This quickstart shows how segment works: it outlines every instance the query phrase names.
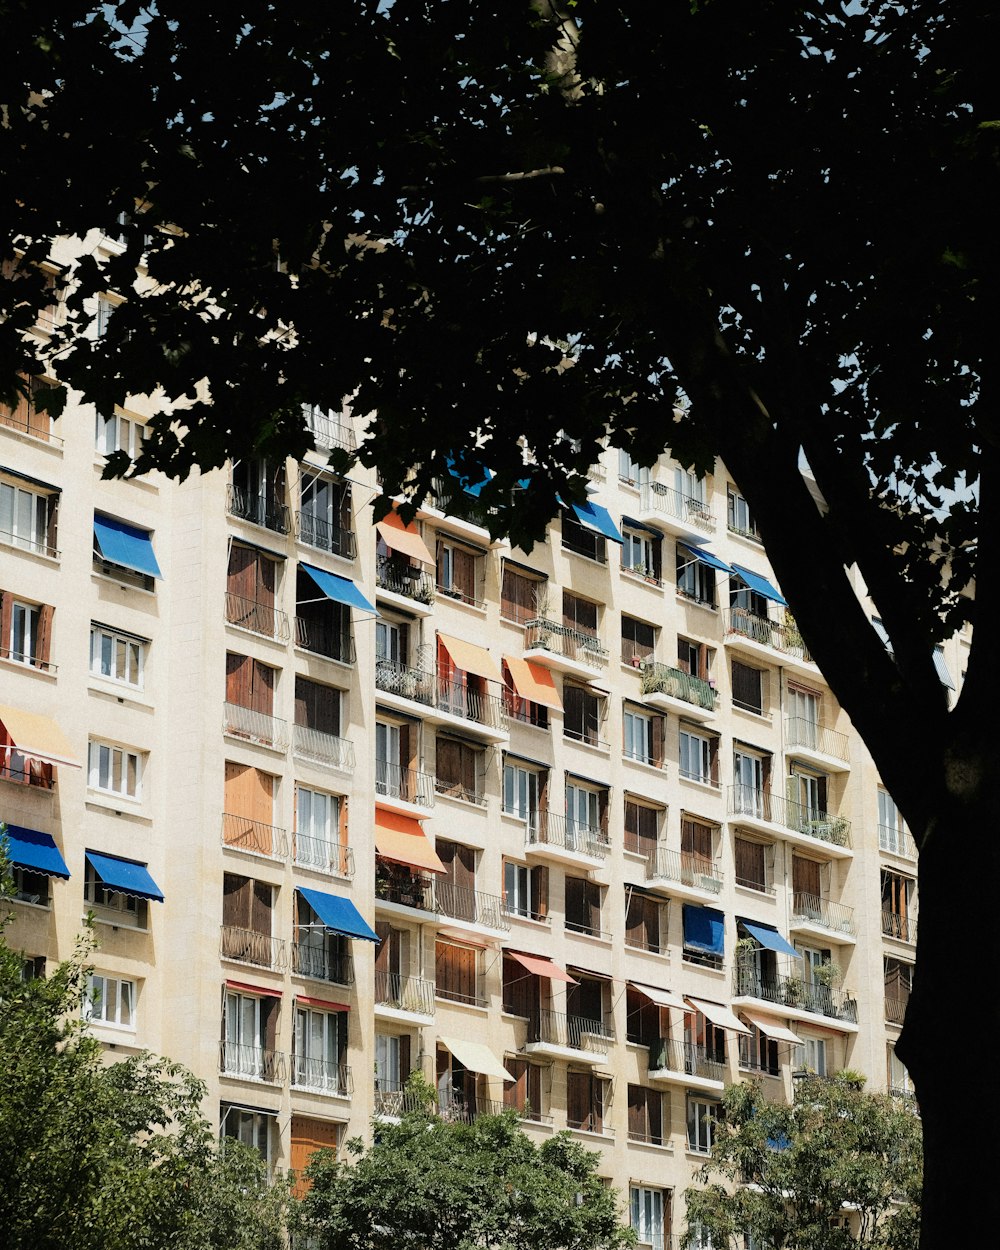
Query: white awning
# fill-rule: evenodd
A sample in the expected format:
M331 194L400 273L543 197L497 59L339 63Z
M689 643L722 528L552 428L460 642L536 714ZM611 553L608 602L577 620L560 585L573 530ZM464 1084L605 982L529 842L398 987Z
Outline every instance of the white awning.
M645 996L658 1006L666 1008L675 1008L685 1012L689 1009L683 998L667 990L655 988L640 983L630 982L633 988Z
M438 1040L468 1070L508 1082L515 1080L505 1068L499 1059L484 1044L463 1040L458 1040L439 1036Z
M785 1026L773 1018L744 1010L743 1015L750 1023L771 1040L786 1042L797 1045L802 1045L802 1039Z
M710 1021L714 1024L725 1029L749 1035L750 1030L739 1020L731 1010L721 1004L688 997L687 1002L690 1008L700 1012Z

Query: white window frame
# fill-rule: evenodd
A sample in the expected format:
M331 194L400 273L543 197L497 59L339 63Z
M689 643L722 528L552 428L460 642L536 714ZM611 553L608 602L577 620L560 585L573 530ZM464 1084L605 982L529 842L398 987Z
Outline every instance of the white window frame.
M525 918L533 914L531 891L531 870L528 865L504 860L504 897L506 909L509 913Z
M9 639L4 640L7 645L7 658L14 662L30 666L38 665L38 632L41 620L41 605L14 599L11 606L11 631ZM18 634L20 634L20 645L18 645Z
M686 1131L687 1147L689 1152L707 1154L711 1152L714 1136L714 1121L718 1111L719 1103L690 1097L687 1101Z
M652 765L655 761L653 743L654 718L652 714L644 713L635 709L625 708L623 714L623 755L632 761Z
M340 1069L341 1061L338 1013L316 1009L296 1003L295 1011L294 1068L296 1086L336 1093L340 1090Z
M758 539L758 530L747 501L734 485L730 484L727 489L727 527L730 531L752 539Z
M626 450L618 448L618 480L628 486L638 487L644 482L643 474L648 476L649 470L641 467L634 461Z
M405 658L401 653L401 628L399 623L389 619L376 620L375 638L376 642L376 659L395 664L405 663Z
M654 1250L664 1250L664 1195L662 1189L645 1186L634 1186L630 1190L630 1208L631 1226L635 1230L638 1243L642 1246L650 1246Z
M91 628L90 670L92 675L141 691L144 684L145 652L149 642L136 636L118 631L93 621Z
M226 1110L220 1130L220 1136L223 1146L227 1137L237 1140L257 1151L266 1165L270 1165L273 1146L272 1123L277 1123L277 1116L260 1112L255 1112L231 1105ZM233 1132L228 1131L230 1127L235 1128Z
M142 799L142 784L144 768L144 754L125 747L92 738L88 745L88 784L91 789L120 798L138 801ZM134 788L129 788L130 770L134 778ZM116 769L120 778L118 786L114 785Z
M44 554L51 553L48 538L52 492L45 493L28 489L19 483L0 480L0 540L12 546Z
M588 841L599 837L600 825L600 791L582 784L567 781L565 788L566 822L566 835L567 847L575 837L582 836Z
M505 761L504 768L503 812L522 820L532 829L537 823L540 792L540 775L538 771Z
M716 570L691 556L684 560L682 552L681 566L676 575L676 587L681 594L703 605L714 607L716 603L716 587L717 577Z
M678 763L680 775L686 779L706 784L711 784L711 768L712 740L683 727L679 731ZM692 769L692 763L699 765L697 770Z
M133 460L140 454L146 434L146 426L132 417L128 417L118 412L107 415L98 412L95 417L95 448L100 455L109 456L118 451L124 451Z
M295 861L297 865L328 871L331 865L336 862L335 841L339 834L340 804L341 800L339 796L297 784L296 789L296 818Z
M806 1070L820 1077L825 1077L827 1070L826 1039L815 1037L803 1036L801 1045L795 1049L795 1066L800 1070Z
M103 973L94 973L89 976L82 1006L83 1017L86 1021L108 1027L134 1032L136 1027L136 981Z
M400 1036L393 1034L375 1033L375 1087L378 1092L395 1092L400 1089L402 1082L400 1067Z
M624 540L621 555L621 567L643 575L652 578L656 576L654 540L651 535L641 533L623 526L622 533Z
M877 791L878 799L878 818L879 842L881 849L898 854L904 853L906 844L905 825L898 807L889 792L880 786Z

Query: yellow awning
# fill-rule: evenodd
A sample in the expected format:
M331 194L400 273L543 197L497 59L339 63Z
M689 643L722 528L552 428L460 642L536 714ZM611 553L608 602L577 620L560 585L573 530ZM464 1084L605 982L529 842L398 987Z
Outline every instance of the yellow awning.
M789 1029L773 1018L744 1010L743 1015L748 1021L767 1037L775 1041L781 1041L798 1045L802 1045L802 1039Z
M721 1004L689 997L687 1001L689 1008L700 1012L710 1021L714 1024L725 1029L749 1035L750 1030L726 1007Z
M486 649L439 632L438 638L447 651L456 667L460 670L502 683L502 676L495 661Z
M446 871L445 866L437 855L432 842L425 833L418 820L376 806L374 836L376 849L380 855L395 862L426 871L441 873Z
M395 511L390 511L382 520L376 523L376 529L391 550L400 552L421 563L434 564L434 558L414 524L405 524Z
M58 725L49 718L43 715L0 704L0 721L17 750L23 755L44 762L78 768L82 765L74 756L70 745Z
M504 655L503 658L507 665L517 694L527 700L560 711L564 709L550 671L541 665L522 658Z
M688 1006L680 996L674 994L669 991L634 982L630 982L633 988L645 996L658 1007L673 1008L685 1011L689 1010Z
M480 1043L443 1037L439 1035L438 1040L467 1070L508 1082L515 1080L487 1046Z

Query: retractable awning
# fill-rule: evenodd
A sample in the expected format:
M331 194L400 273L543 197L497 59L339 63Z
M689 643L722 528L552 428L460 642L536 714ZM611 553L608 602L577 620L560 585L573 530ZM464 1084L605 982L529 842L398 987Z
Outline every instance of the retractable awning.
M797 1045L802 1045L802 1039L784 1025L770 1017L747 1011L742 1012L746 1019L763 1034L772 1040L785 1042Z
M933 661L940 681L945 687L953 691L956 689L954 681L947 666L943 653L939 648L935 648L932 654Z
M484 1045L480 1043L438 1036L438 1040L467 1070L508 1082L512 1082L516 1079L506 1070L500 1060Z
M365 921L352 901L348 899L321 891L297 886L299 893L308 903L319 917L320 921L330 932L350 937L378 942L378 935Z
M458 453L457 456L446 456L446 461L450 475L456 479L464 492L477 500L483 488L491 481L494 475L490 469L477 463L470 466L466 470L464 453Z
M70 874L65 862L51 835L18 826L8 825L6 831L7 855L12 865L48 876L69 879ZM0 835L0 844L4 836Z
M674 1008L686 1012L688 1008L683 998L669 991L634 982L628 983L637 991L646 997L657 1006L665 1008Z
M416 819L376 806L374 835L376 850L386 859L425 871L444 873L446 869L436 852L432 842Z
M689 545L685 543L678 543L684 552L694 560L729 575L733 574L735 569L703 547Z
M332 601L378 616L376 608L363 594L354 582L347 578L317 568L302 562L299 566L311 578L321 592Z
M508 955L519 963L528 971L541 977L565 982L569 984L579 984L579 982L567 972L550 960L543 957L523 954L517 952L507 951Z
M777 953L791 955L799 960L803 956L774 928L754 922L750 922L739 916L739 921L747 931L749 935L759 942L762 946Z
M227 979L225 983L227 989L242 993L249 994L261 997L282 998L282 991L274 988L261 986Z
M390 549L404 554L420 563L434 564L434 558L414 524L406 524L394 509L388 513L374 527Z
M139 862L87 850L86 858L104 885L129 896L155 901L164 902L164 896L148 871L145 865Z
M507 665L516 692L521 698L560 711L564 709L550 671L541 665L524 659L504 654L503 659Z
M316 1008L330 1011L341 1012L346 1012L350 1011L350 1004L317 998L296 993L295 998L296 1004L304 1004Z
M624 540L619 529L612 518L608 510L601 505L590 501L581 504L571 503L571 509L582 526L616 543L623 544Z
M787 601L766 577L751 571L734 563L731 570L742 579L751 590L783 606L787 606Z
M17 751L23 755L43 762L77 768L81 767L80 762L74 757L71 746L56 723L44 715L5 705L0 705L0 722Z
M437 637L458 669L501 683L503 679L495 660L486 649L477 645L439 632Z
M162 576L148 532L112 518L94 516L94 534L101 556L109 562L142 574L157 578Z
M724 955L724 913L715 909L685 904L683 912L684 946L711 954Z
M737 1018L733 1012L721 1004L688 997L687 1002L689 1008L699 1011L712 1023L725 1029L749 1035L750 1030Z

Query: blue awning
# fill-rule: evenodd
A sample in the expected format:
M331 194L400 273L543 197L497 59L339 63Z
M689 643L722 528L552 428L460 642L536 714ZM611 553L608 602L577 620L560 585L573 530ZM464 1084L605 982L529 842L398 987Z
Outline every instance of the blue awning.
M724 913L715 909L685 904L683 911L684 946L711 954L724 955Z
M457 457L447 455L446 460L450 474L458 480L464 492L477 500L483 488L491 481L494 475L490 469L477 463L473 464L467 469L464 463L464 454L460 452Z
M764 947L775 952L790 955L798 959L803 957L776 929L768 926L750 922L742 918L737 918L749 935L755 939Z
M892 655L893 651L892 643L886 630L880 618L872 616L871 621L874 630L888 652Z
M165 898L143 863L86 850L86 858L104 885L125 894L139 898L163 902Z
M148 532L108 517L94 515L94 534L101 556L109 562L142 574L158 578L162 577Z
M933 654L933 659L937 673L942 684L949 689L954 691L956 688L946 664L943 652L940 648L935 647Z
M633 530L637 530L649 534L658 539L662 538L662 532L632 517L623 515L622 518L622 526Z
M684 543L678 545L694 559L703 564L730 575L734 573L734 569L706 549Z
M786 600L768 579L741 566L734 564L731 569L755 592L783 606L788 606Z
M298 887L298 892L314 910L325 927L332 932L346 936L379 942L378 935L364 920L351 900L312 889Z
M354 582L347 578L315 567L302 562L299 567L308 574L323 594L331 600L378 616L375 606L365 597Z
M624 540L607 509L602 506L591 501L587 501L582 504L571 503L571 508L582 526L612 541L623 544Z
M6 830L7 856L13 865L49 876L69 879L70 874L64 860L53 839L50 835L14 825L7 825ZM4 837L0 835L0 843Z

